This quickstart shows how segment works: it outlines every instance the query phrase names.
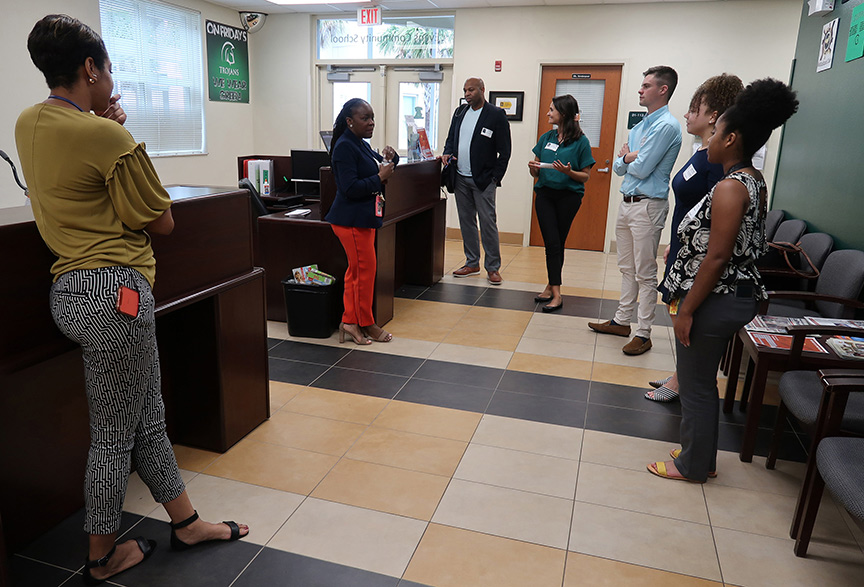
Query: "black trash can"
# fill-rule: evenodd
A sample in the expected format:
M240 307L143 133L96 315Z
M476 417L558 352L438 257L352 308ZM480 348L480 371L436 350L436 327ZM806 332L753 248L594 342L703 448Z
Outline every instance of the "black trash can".
M323 285L298 282L291 278L282 279L288 328L290 336L316 338L328 338L335 329L334 316L334 306L335 284Z

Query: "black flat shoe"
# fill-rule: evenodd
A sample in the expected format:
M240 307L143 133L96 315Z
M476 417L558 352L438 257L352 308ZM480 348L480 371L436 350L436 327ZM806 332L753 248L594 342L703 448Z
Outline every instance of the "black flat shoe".
M547 313L555 312L560 310L563 306L563 299L558 305L554 306L547 305L542 307L542 312Z
M195 513L187 519L175 524L171 524L172 531L170 537L170 542L172 550L179 551L184 551L202 544L217 541L222 541L226 542L235 541L241 538L239 525L233 521L223 521L222 523L228 526L231 532L229 539L214 539L206 540L193 544L189 544L182 541L178 538L175 531L191 524L200 518L195 510Z
M153 553L157 545L155 541L146 539L140 536L133 539L137 542L138 547L144 555L142 561L131 567L102 579L98 579L92 576L90 569L107 566L110 559L116 551L116 544L107 555L95 561L85 560L85 562L82 579L84 584L90 586L100 585L130 569L135 567L146 561Z
M536 296L535 295L534 302L537 303L546 303L552 300L553 299L551 296L547 297L540 295Z

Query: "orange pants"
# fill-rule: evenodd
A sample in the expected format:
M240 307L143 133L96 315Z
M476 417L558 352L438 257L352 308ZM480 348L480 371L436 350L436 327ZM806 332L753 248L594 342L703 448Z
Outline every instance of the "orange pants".
M357 324L362 327L369 326L375 323L372 311L377 262L375 248L375 228L362 228L331 225L333 231L342 244L348 259L348 268L345 272L343 301L344 309L342 321L347 324Z

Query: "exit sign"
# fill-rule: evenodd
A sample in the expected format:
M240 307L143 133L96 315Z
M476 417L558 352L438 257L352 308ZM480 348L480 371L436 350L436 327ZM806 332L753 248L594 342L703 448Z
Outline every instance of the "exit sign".
M357 23L361 26L373 26L382 24L380 7L373 8L359 8L357 11Z

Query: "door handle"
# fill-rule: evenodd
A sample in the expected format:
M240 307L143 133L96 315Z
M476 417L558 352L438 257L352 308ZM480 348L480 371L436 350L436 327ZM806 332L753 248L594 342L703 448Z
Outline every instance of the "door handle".
M595 170L599 173L609 173L609 167L606 167Z

